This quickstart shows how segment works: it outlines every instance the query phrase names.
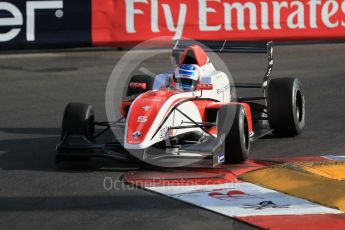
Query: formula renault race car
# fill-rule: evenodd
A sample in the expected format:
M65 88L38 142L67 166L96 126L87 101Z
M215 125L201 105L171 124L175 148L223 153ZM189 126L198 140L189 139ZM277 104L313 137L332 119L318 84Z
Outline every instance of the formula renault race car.
M97 122L91 105L83 103L69 103L65 110L62 123L61 140L57 147L57 162L73 158L108 157L120 160L138 159L149 163L167 166L180 166L195 163L194 159L209 159L212 166L220 164L241 163L247 159L250 148L250 143L272 132L275 136L292 137L300 134L305 126L305 101L299 78L281 78L269 79L273 65L273 49L272 42L262 43L218 41L199 41L197 45L191 41L179 40L173 46L173 55L179 63L175 71L160 74L155 77L147 76L133 76L129 81L127 90L122 102L122 117L116 122ZM268 67L262 83L257 84L249 83L232 83L224 72L216 70L207 54L208 51L228 53L267 53L268 59ZM113 127L123 127L123 137L100 142L98 138ZM254 97L235 97L233 91L238 88L258 89L262 91L262 95ZM95 134L96 127L105 127L100 133ZM177 164L180 160L184 163Z

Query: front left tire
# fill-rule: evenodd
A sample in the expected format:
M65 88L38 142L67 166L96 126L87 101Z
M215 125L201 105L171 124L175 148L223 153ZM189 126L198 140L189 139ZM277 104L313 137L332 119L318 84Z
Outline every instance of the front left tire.
M225 158L224 163L227 164L232 164L241 163L245 161L248 157L250 150L250 141L249 134L248 121L245 109L242 105L238 104L229 104L221 107L218 111L217 122L218 134L218 138L222 138L222 136L225 136L224 143L224 154Z

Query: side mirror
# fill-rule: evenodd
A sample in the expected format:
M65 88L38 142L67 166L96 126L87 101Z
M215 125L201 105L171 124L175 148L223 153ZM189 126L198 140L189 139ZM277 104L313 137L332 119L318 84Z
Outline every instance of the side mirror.
M132 82L129 84L129 88L132 89L140 89L145 90L147 88L147 84L146 83Z
M197 84L196 89L199 90L213 90L213 85L211 84Z

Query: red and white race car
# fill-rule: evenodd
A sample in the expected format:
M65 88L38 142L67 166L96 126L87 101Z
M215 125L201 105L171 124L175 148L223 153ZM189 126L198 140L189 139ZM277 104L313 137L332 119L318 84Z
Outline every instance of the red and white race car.
M135 158L154 164L166 166L177 166L195 163L195 159L212 159L212 166L222 163L240 163L247 159L250 148L250 142L271 133L278 136L295 136L300 134L305 125L305 102L299 79L295 78L281 78L269 79L273 64L273 51L272 42L264 43L259 43L216 41L209 42L201 41L196 46L191 41L180 41L174 43L173 54L179 64L175 71L163 73L154 77L148 76L135 76L130 79L126 95L123 100L121 110L123 117L116 122L97 122L91 105L83 103L69 103L65 110L62 124L61 141L57 146L57 162L71 158L108 157L123 160ZM232 83L225 73L217 70L207 55L206 51L225 52L268 53L268 67L262 83L258 84ZM123 137L100 143L97 139L108 130L123 125ZM262 90L262 95L257 97L234 97L234 88L249 88ZM95 134L95 126L102 126L106 128L99 133ZM183 53L180 59L179 52Z

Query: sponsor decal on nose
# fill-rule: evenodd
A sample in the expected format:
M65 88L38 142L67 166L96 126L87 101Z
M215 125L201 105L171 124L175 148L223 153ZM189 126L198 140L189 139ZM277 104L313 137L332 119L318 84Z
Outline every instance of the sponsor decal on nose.
M140 131L137 131L133 133L132 136L133 138L137 139L141 137L142 135Z
M148 111L152 108L149 106L144 106L143 108L146 113Z
M139 116L138 115L137 122L142 123L148 122L147 121L147 116Z

